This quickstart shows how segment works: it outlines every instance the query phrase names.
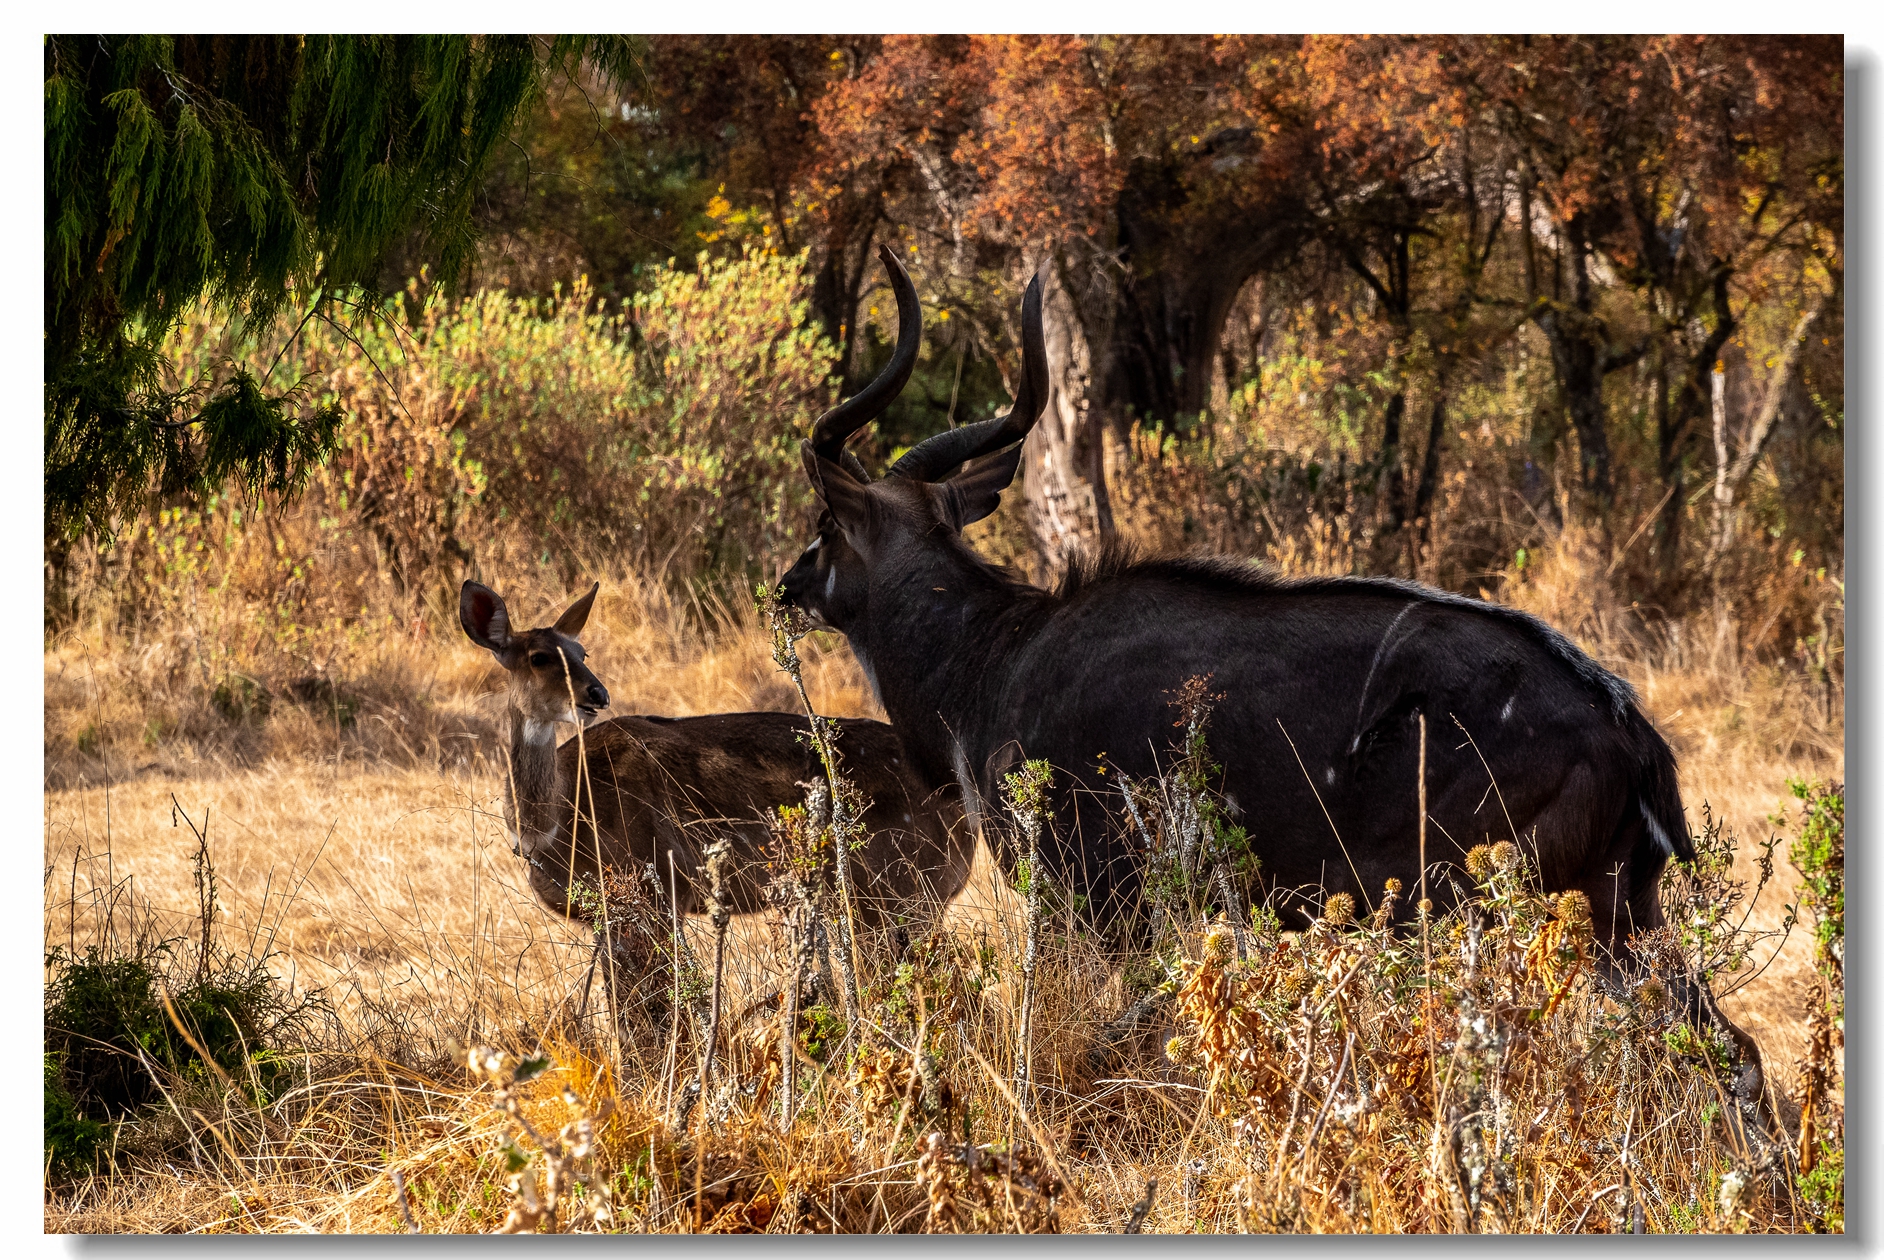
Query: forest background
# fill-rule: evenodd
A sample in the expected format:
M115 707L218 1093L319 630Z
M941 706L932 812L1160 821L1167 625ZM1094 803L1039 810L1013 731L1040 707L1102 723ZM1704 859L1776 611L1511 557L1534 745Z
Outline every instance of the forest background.
M475 576L535 613L600 579L606 592L591 645L621 713L794 707L751 609L751 587L780 573L810 534L812 503L796 450L818 413L871 377L892 352L896 312L874 251L886 243L910 265L927 315L922 358L904 395L856 446L873 471L928 434L1006 409L1017 370L1019 294L1041 272L1054 394L1001 511L970 533L980 551L1044 583L1075 549L1111 540L1248 557L1285 571L1394 574L1537 611L1634 684L1682 758L1684 794L1756 833L1785 806L1788 777L1843 778L1843 48L1837 37L658 37L605 49L543 43L529 56L559 66L454 194L466 231L449 240L390 213L338 270L332 251L283 267L278 301L152 302L128 335L156 349L103 428L48 429L45 746L48 866L106 889L99 852L188 903L189 867L172 853L170 793L238 811L271 797L247 845L307 857L326 816L370 813L461 775L489 813L498 773L496 670L457 632L457 586ZM1783 1074L1802 1048L1798 958L1754 979L1734 1007ZM806 644L812 696L829 713L878 714L839 637ZM368 957L331 910L294 912L297 965L331 979ZM213 401L259 398L277 447L219 448ZM152 95L150 153L185 152L184 97ZM257 863L222 887L257 916L271 903ZM105 213L83 261L128 268ZM240 65L254 47L202 40L205 63ZM391 933L376 975L420 948ZM401 840L412 854L459 843L430 833Z
M480 557L468 536L521 531L573 582L579 546L658 568L664 582L744 585L784 560L808 501L792 448L810 417L885 361L894 331L874 247L888 243L912 262L930 319L918 376L871 439L875 458L1005 405L1016 362L1014 312L1027 277L1044 271L1055 399L1030 448L1004 552L1039 573L1071 547L1118 535L1245 555L1320 546L1327 564L1497 595L1567 526L1591 534L1612 598L1653 635L1706 608L1762 606L1733 633L1735 650L1836 674L1835 586L1842 572L1842 100L1836 39L660 38L646 43L631 70L560 78L489 161L448 291L424 283L430 238L410 231L352 269L362 297L345 320L246 321L206 307L184 316L164 368L175 386L225 379L253 356L347 418L313 447L332 452L291 527L266 489L270 528L312 529L283 546L280 573L313 563L278 606L305 624L327 588L334 541L364 545L401 591L400 623L425 614ZM128 498L146 517L48 512L49 616L56 627L80 615L73 575L102 564L127 612L145 598L133 577L177 522L215 536L241 482ZM349 366L375 378L358 401L337 386Z

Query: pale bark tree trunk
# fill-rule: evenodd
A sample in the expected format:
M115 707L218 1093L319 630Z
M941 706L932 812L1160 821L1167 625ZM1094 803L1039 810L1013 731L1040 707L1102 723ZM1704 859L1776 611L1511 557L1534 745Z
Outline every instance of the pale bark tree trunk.
M1714 495L1714 522L1703 570L1712 574L1733 541L1740 514L1733 501L1758 461L1775 426L1787 386L1801 356L1809 329L1823 309L1824 297L1817 298L1800 317L1774 371L1768 379L1762 403L1738 455L1729 458L1727 433L1724 373L1717 368L1712 375L1712 415L1716 465Z
M1081 283L1071 262L1056 250L1044 260L1043 326L1051 386L1047 407L1026 443L1023 478L1029 525L1041 554L1056 572L1063 569L1074 548L1095 548L1112 536L1114 528L1104 478L1100 407L1101 367L1096 355L1110 342L1109 327L1094 327L1095 322L1110 323L1105 295L1093 292L1097 278Z

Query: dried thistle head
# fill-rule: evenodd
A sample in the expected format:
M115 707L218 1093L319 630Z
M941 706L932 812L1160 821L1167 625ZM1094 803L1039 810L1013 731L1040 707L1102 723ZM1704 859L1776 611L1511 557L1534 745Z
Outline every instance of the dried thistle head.
M1651 973L1642 982L1637 991L1637 996L1641 1003L1650 1011L1661 1011L1668 1002L1668 989L1659 976Z
M1417 905L1417 910L1420 918L1425 919L1430 917L1434 908L1434 904L1430 898L1422 898Z
M1517 845L1510 841L1501 841L1491 847L1490 858L1492 865L1498 872L1509 873L1518 869L1522 864L1522 855Z
M1235 957L1235 938L1232 930L1222 925L1215 925L1207 932L1203 944L1203 957L1207 964L1220 967L1226 965Z
M1487 879L1494 869L1491 845L1480 844L1473 847L1466 855L1464 864L1469 874L1475 879L1482 880Z
M1284 974L1279 981L1277 988L1279 994L1286 1000L1292 1002L1301 997L1308 987L1309 976L1305 968L1299 967Z
M1195 1035L1180 1033L1171 1037L1166 1043L1165 1052L1168 1059L1175 1064L1182 1065L1190 1063L1198 1051L1198 1043Z
M1402 893L1403 889L1402 881L1397 878L1389 878L1385 883L1385 892L1396 896Z
M1591 904L1587 894L1579 890L1569 890L1558 895L1554 908L1557 916L1574 929L1587 928L1591 922Z
M1345 892L1335 894L1328 899L1324 907L1323 922L1332 927L1340 927L1352 923L1354 916L1355 902L1353 896Z

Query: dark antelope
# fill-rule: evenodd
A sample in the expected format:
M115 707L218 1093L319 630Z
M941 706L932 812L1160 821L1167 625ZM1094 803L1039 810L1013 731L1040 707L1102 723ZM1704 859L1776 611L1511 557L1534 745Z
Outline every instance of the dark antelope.
M807 783L823 777L802 716L761 711L682 718L622 716L588 725L609 703L609 693L589 667L579 637L600 584L542 629L514 630L504 601L490 588L468 580L461 589L460 612L464 632L506 669L509 736L504 812L515 849L528 860L530 887L551 910L594 923L593 897L606 871L613 886L645 887L666 914L670 886L680 914L706 909L705 848L719 836L731 840L730 910L737 915L766 909L768 818L778 806L805 803ZM952 780L935 790L916 773L894 729L877 721L843 718L838 744L844 771L871 802L863 820L869 839L850 859L858 926L868 928L920 917L958 892L968 878L974 836L962 823ZM558 723L585 724L581 740L554 741Z
M1044 852L1051 871L1087 894L1102 924L1129 917L1137 902L1141 870L1119 816L1116 772L1152 777L1176 755L1169 699L1190 677L1209 675L1222 700L1209 731L1227 802L1254 838L1267 882L1280 889L1314 886L1372 905L1390 876L1417 887L1419 719L1427 725L1428 862L1456 861L1474 844L1515 838L1551 889L1587 893L1612 980L1629 963L1627 935L1663 923L1657 884L1667 859L1693 860L1671 749L1639 710L1633 691L1542 621L1510 609L1393 579L1284 579L1228 559L1137 559L1119 550L1073 566L1056 591L1039 590L984 562L961 539L963 527L990 514L1015 474L1023 441L1048 399L1038 277L1024 296L1022 381L1011 413L939 434L908 451L876 482L843 444L894 399L915 363L921 323L916 293L900 263L882 251L901 311L898 349L880 379L821 419L802 456L823 507L816 538L782 580L785 600L845 635L921 774L958 777L969 809L978 816L1021 756L1048 759L1055 770L1056 843ZM1728 1030L1743 1050L1742 1097L1762 1094L1757 1048L1720 1015L1704 985L1685 985L1691 1012ZM986 829L999 860L1013 870L998 828ZM1450 901L1443 878L1432 883L1435 901Z

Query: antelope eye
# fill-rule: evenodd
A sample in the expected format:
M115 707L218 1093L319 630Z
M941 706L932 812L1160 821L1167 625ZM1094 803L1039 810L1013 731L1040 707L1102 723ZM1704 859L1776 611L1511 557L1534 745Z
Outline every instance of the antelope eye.
M531 654L529 659L532 666L538 668L546 668L553 664L554 658L551 653L539 651Z

